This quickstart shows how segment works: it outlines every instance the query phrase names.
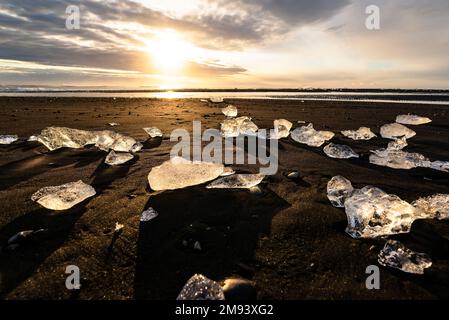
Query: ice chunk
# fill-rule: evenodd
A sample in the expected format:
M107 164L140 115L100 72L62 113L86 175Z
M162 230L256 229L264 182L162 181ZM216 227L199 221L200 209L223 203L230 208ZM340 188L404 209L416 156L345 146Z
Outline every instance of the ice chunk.
M128 153L117 153L112 150L107 156L105 160L105 163L112 166L119 165L127 162L133 159L134 157L132 154Z
M221 97L212 97L208 100L210 100L210 102L215 103L220 103L224 102L224 99Z
M151 207L144 211L143 210L140 220L142 222L147 222L155 218L159 215L157 211Z
M400 124L409 125L420 125L430 123L432 122L432 120L426 117L416 116L418 115L413 115L407 114L409 115L398 115L396 119L396 122Z
M351 139L356 140L369 140L377 136L372 132L370 128L364 127L360 127L357 131L351 130L341 131L342 135Z
M37 135L32 135L26 140L29 142L37 142L38 140L38 139Z
M431 259L427 254L421 253L417 253L407 248L401 243L397 241L392 240L388 240L378 257L378 261L381 265L401 270L407 273L418 274L424 274L424 269L431 267L432 263Z
M18 140L19 139L17 135L0 135L0 145L7 145L12 143Z
M37 202L44 207L51 210L66 210L72 207L90 197L94 196L96 193L93 187L84 183L80 179L80 181L68 183L63 185L57 186L44 187L32 195L31 200Z
M432 169L442 171L449 172L449 161L433 161L435 162L431 162L430 166Z
M393 123L391 124L387 124L381 127L380 132L381 136L384 138L388 139L392 139L394 140L401 137L406 137L406 139L410 139L416 135L416 134L417 133L401 124L397 123Z
M286 138L290 135L290 131L293 125L290 121L284 119L274 120L274 134L270 135L270 139L279 139Z
M176 300L225 300L223 290L219 283L209 279L204 276L199 274L195 274L194 276L189 279L179 294Z
M361 189L357 189L348 197L344 203L348 221L348 225L346 232L354 238L372 238L403 233L408 233L414 220L421 218L417 213L416 209L410 204L402 200L395 195L391 195L386 193L382 190L371 186L367 186Z
M325 154L331 158L341 159L358 158L359 158L359 155L352 150L349 146L330 143L326 146L325 146L323 150L324 150Z
M120 222L116 222L114 232L115 234L119 234L122 233L124 226L125 225L118 223Z
M420 211L423 217L434 218L441 220L445 219L449 219L449 194L438 194L428 197L420 198L411 204Z
M292 139L300 143L305 144L312 147L318 147L322 146L325 142L330 140L334 137L334 133L327 131L316 131L313 126L313 124L309 124L308 126L303 126L292 131L291 134Z
M248 189L257 186L264 178L264 176L259 174L234 174L236 175L231 175L214 181L207 186L208 189Z
M330 201L334 207L340 208L344 208L344 203L347 197L351 195L354 189L350 181L342 176L335 176L328 182L327 187L327 196Z
M227 107L222 109L222 112L225 116L230 117L237 117L238 113L238 111L236 107L232 105L228 105Z
M128 152L132 150L138 142L132 138L109 130L99 131L90 131L60 127L48 127L42 131L38 137L38 141L46 146L51 151L64 147L71 148L81 148L88 145L94 145L102 150L107 151L112 150L120 152Z
M163 133L162 132L159 128L155 127L150 127L142 129L152 138L159 137L163 137Z
M256 135L258 130L258 126L253 123L249 117L240 117L233 119L228 119L224 120L221 124L221 130L223 137L227 138L230 137L237 137L240 135Z
M143 147L143 144L139 142L138 142L134 144L131 149L130 152L135 153L141 151Z
M383 149L379 150L373 151L369 158L370 163L381 166L389 167L395 169L411 169L419 167L430 167L431 163L429 159L422 155L418 153L411 153L405 152L401 150L396 150Z
M389 142L387 149L390 150L397 150L395 151L401 150L408 146L408 145L405 135L404 137L398 138L395 141Z
M118 126L120 126L120 124L115 122L111 122L110 124L109 122L109 126L113 127Z
M179 157L176 157L163 163L162 165L152 168L148 176L148 180L151 188L156 191L167 190L173 190L201 184L215 179L223 173L224 169L223 164L217 164L206 162L200 162L198 161L192 162Z

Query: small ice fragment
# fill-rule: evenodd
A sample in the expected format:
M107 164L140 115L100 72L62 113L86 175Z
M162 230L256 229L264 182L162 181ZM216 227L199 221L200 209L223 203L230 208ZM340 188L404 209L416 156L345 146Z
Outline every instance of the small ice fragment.
M270 139L279 139L286 138L290 135L290 131L293 125L290 121L284 119L280 119L278 120L274 120L274 134L270 136Z
M399 150L382 149L380 150L373 151L369 158L370 163L381 166L389 167L395 169L411 169L419 167L430 167L431 163L429 159L422 155L418 153L410 153Z
M231 175L214 181L209 184L206 188L211 189L248 189L256 186L261 183L264 178L264 175L256 174L234 174L236 175Z
M358 158L359 158L359 155L352 150L349 146L345 145L342 145L330 143L328 145L324 147L324 151L327 156L331 158L341 159Z
M387 194L382 190L371 186L367 186L361 189L355 189L349 197L344 201L345 209L348 221L348 225L346 232L354 238L372 238L409 232L412 224L415 220L421 218L414 207L410 204L402 200L398 196Z
M449 172L449 161L433 161L435 162L431 162L430 166L432 169L440 171Z
M397 123L393 123L391 124L387 124L381 127L380 132L380 133L383 138L390 139L394 140L401 137L406 137L406 139L410 139L416 135L416 134L417 133L401 124Z
M110 124L109 122L109 126L113 127L118 126L120 126L120 124L115 122L111 122Z
M112 150L107 156L105 160L105 163L111 166L113 166L123 164L133 159L134 157L132 154L128 153L116 153L116 152Z
M212 97L208 100L210 100L210 102L215 103L220 103L224 102L224 99L221 97Z
M395 141L389 142L387 149L390 150L394 150L398 151L403 149L408 146L408 145L405 135L404 137L398 138Z
M300 124L306 124L306 121L298 120L297 123Z
M189 279L179 294L176 300L225 300L223 290L219 283L209 279L204 276L199 274L195 274L194 276Z
M342 135L351 139L356 140L369 140L377 136L372 132L370 128L364 127L360 127L357 131L351 130L341 131Z
M147 222L155 218L159 215L157 211L151 207L144 211L143 210L140 220L142 222Z
M291 172L287 174L287 178L292 179L298 179L299 177L300 176L298 171L294 171L292 172Z
M199 241L196 241L194 244L194 250L201 251L202 249L201 245Z
M431 259L427 254L415 252L407 248L401 243L397 241L393 240L388 240L378 257L378 261L381 265L401 270L407 273L418 274L424 274L424 270L431 267L432 263Z
M221 124L221 130L222 136L226 138L231 137L237 137L240 135L256 135L258 130L258 126L253 123L249 117L240 117L233 119L228 119L224 120Z
M136 142L132 147L130 151L130 152L135 153L141 151L143 147L143 144L139 142Z
M19 139L17 135L0 135L0 145L8 145L18 140Z
M19 232L13 236L8 239L8 245L17 244L26 241L30 239L34 236L40 233L47 231L46 229L40 229L38 230L28 230Z
M339 208L344 208L344 203L347 197L350 196L354 189L350 181L342 176L335 176L328 182L327 187L327 196L333 206Z
M219 176L226 177L224 176L229 176L235 174L235 172L232 168L228 167L225 167L223 173Z
M80 180L78 181L65 184L59 186L55 186L45 187L39 190L31 196L31 200L37 202L44 207L51 210L66 210L72 207L88 198L93 197L96 193L93 187L84 183Z
M436 218L440 220L449 219L449 194L438 194L428 197L420 198L411 204L420 211L422 216L430 218Z
M165 162L161 165L153 168L148 175L148 179L151 189L155 191L172 190L198 185L215 179L223 173L224 169L223 164L218 164L206 162L201 162L197 161L193 162L179 157L175 157Z
M200 99L200 102L210 102L206 99Z
M232 105L228 105L227 107L222 109L222 112L225 116L230 117L237 117L238 113L238 111L236 107Z
M124 227L124 225L119 223L120 222L116 222L114 232L115 234L120 233L121 233Z
M432 120L426 117L416 116L418 115L413 115L407 114L409 115L398 115L396 119L396 122L400 124L409 125L418 125L427 124L432 122Z
M26 140L29 142L37 142L38 140L38 139L37 135L32 135Z
M163 137L163 133L162 132L159 128L155 127L150 127L142 129L152 138L159 137Z
M330 140L334 137L334 133L327 131L316 131L311 123L307 126L303 126L292 131L291 134L292 139L300 143L305 144L312 147L318 147L322 146L325 142Z

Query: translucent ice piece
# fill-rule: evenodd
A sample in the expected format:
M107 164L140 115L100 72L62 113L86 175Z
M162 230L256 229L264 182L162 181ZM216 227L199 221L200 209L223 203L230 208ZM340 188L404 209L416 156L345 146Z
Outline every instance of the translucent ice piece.
M80 179L80 181L68 183L63 185L57 186L44 187L32 195L31 200L37 202L44 207L51 210L66 210L72 207L90 197L94 196L96 193L93 187L84 183Z
M208 189L248 189L256 186L261 183L265 176L258 174L234 174L236 175L231 175L214 181L207 186Z
M305 144L312 147L318 147L322 146L325 142L330 140L334 137L334 133L327 131L316 131L311 123L307 126L303 126L292 131L291 134L292 139L300 143Z
M354 189L350 181L342 176L335 176L328 182L327 189L327 196L333 206L339 208L343 208L346 198L350 196Z
M151 220L156 218L159 215L157 211L151 207L144 211L143 210L140 220L142 222L147 222Z
M404 137L398 138L395 141L389 142L387 149L390 150L394 150L398 151L403 149L408 146L408 145L405 135Z
M237 137L240 135L256 135L258 130L258 126L253 123L249 117L240 117L233 119L228 119L224 120L221 124L221 130L223 137L227 138L228 137Z
M422 216L428 218L436 218L440 220L449 219L449 194L437 194L432 196L420 198L411 204L420 211Z
M431 163L429 159L422 155L418 153L411 153L405 152L401 150L396 150L383 149L379 150L373 151L369 158L370 163L381 166L389 167L395 169L411 169L419 167L430 167Z
M237 117L238 113L238 111L236 107L232 105L228 105L227 107L222 109L222 112L225 116L230 117Z
M418 274L424 274L424 269L431 267L432 263L431 259L427 254L421 253L417 253L407 248L401 243L397 241L392 240L388 240L378 257L378 261L381 265L401 270L407 273Z
M176 300L225 300L223 290L219 283L209 279L204 276L199 274L195 274L194 276L189 279L179 294Z
M331 157L329 158L344 159L355 158L359 158L359 155L352 150L349 146L330 143L331 144L326 145L323 150L327 156Z
M341 131L342 135L351 139L356 140L369 140L377 136L372 132L370 128L364 127L360 127L357 131L351 130Z
M117 153L112 150L107 156L105 160L105 163L112 166L119 165L127 162L133 159L134 157L132 154L128 153Z
M272 139L279 139L286 138L290 135L290 131L293 125L290 121L284 119L274 120L274 134L269 137Z
M432 122L432 120L426 117L423 117L415 115L409 115L398 115L396 119L396 122L400 124L409 125L418 125L427 124Z
M18 140L19 139L17 135L0 135L0 145L7 145L12 143Z
M150 127L142 129L152 138L159 137L163 137L163 133L162 132L159 128L155 127Z
M148 176L148 180L151 188L156 191L181 189L187 187L201 184L215 179L223 173L224 169L223 164L217 164L205 162L192 162L179 157L176 157L163 163L162 165L152 168Z
M387 124L382 126L380 130L380 133L382 137L388 139L392 139L394 140L401 137L406 137L406 139L410 139L416 135L416 134L417 133L401 124L397 123L393 123L391 124Z
M38 141L38 139L37 135L32 135L26 140L29 142L34 142Z
M110 124L109 122L109 126L113 127L118 126L120 126L120 124L115 122L111 122Z
M390 195L379 189L371 186L367 186L361 189L356 189L344 202L348 222L348 226L346 232L354 238L372 238L403 233L408 233L414 220L420 218L415 209L412 205L402 200L395 195Z
M449 172L449 161L433 161L435 162L431 162L430 166L432 169L442 171Z

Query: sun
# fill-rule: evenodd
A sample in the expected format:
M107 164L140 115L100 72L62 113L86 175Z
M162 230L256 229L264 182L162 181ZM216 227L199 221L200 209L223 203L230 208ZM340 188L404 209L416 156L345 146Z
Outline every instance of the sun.
M167 74L178 73L182 70L186 63L192 50L190 45L181 38L180 35L173 31L164 31L157 34L157 37L147 44L147 50L153 61L154 66L163 73Z

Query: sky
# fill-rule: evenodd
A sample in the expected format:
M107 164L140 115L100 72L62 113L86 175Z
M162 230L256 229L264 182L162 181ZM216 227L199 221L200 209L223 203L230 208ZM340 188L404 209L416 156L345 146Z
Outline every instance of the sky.
M101 0L0 0L0 85L37 86L84 86L156 89L185 88L422 88L449 89L449 0L313 0L121 0L117 1ZM380 30L369 30L365 23L369 15L365 11L369 5L376 5L380 10ZM66 7L76 5L80 12L80 29L68 29Z

